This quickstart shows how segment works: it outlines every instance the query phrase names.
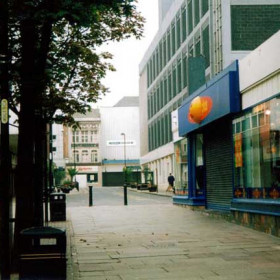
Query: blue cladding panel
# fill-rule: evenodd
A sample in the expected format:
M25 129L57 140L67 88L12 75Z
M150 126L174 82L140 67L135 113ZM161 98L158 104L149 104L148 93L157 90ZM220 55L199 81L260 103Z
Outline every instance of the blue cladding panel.
M179 108L178 112L179 116L179 135L184 136L188 133L206 125L214 121L231 113L235 113L240 111L240 95L239 90L238 71L230 71L226 70L220 74L215 78L205 85L199 89L193 94L187 98L183 105ZM192 101L196 96L203 97L210 97L212 100L212 108L207 117L198 124L189 122L188 118L189 110Z

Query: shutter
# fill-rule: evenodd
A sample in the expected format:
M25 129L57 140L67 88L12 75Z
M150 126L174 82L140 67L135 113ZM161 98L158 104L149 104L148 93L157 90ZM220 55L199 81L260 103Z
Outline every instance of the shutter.
M208 127L204 135L206 167L206 206L208 209L217 210L230 211L230 207L232 196L233 161L232 154L232 125L231 120L222 120L224 121L215 122L215 124Z
M102 177L103 181L102 185L105 186L123 186L124 182L124 176L123 172L103 172Z

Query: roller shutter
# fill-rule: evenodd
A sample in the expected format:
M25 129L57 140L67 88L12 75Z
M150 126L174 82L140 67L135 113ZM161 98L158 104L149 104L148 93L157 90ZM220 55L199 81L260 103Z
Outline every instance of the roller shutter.
M206 169L206 206L208 209L217 210L229 211L232 197L232 181L233 175L232 171L233 167L232 148L232 127L231 120L227 120L223 121L220 121L208 127L204 134L205 151Z

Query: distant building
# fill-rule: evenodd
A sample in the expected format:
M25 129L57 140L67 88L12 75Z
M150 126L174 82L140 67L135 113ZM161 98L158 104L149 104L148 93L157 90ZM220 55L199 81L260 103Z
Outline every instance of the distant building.
M108 186L123 185L124 181L124 176L123 171L124 165L135 167L135 172L139 169L140 161L139 162L140 153L139 149L140 145L139 114L139 98L126 96L120 100L117 104L112 107L100 107L101 117L101 148L102 162L103 186Z
M119 101L114 107L102 107L99 109L94 109L84 115L75 113L74 118L79 124L79 128L68 127L57 125L53 125L53 156L56 167L69 168L77 167L78 173L75 177L81 188L89 186L120 186L124 184L124 175L123 171L124 165L135 167L135 175L139 167L139 149L140 145L139 126L139 97L134 97L126 96Z

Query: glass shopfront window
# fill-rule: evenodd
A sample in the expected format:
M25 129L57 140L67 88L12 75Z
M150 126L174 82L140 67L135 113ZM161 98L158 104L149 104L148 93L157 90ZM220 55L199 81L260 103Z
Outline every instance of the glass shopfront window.
M196 191L196 195L202 195L204 194L205 176L205 169L204 158L203 139L203 134L197 134L195 140L195 167L196 181L196 185L195 187Z
M175 145L175 180L175 194L184 196L188 195L188 176L187 155L187 140L186 138L177 142Z
M241 198L264 199L280 199L280 96L271 100L261 104L253 108L243 116L233 120L234 159L234 198Z

